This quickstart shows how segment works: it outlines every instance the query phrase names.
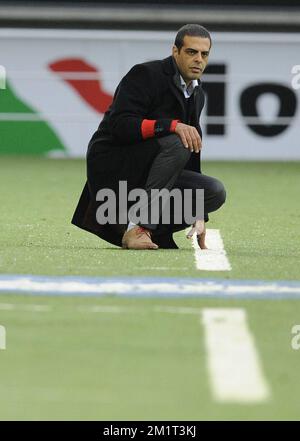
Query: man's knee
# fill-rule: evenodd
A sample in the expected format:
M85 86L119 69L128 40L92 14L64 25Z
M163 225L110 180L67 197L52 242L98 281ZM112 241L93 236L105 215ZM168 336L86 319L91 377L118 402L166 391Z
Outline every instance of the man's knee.
M179 165L185 165L188 161L190 159L191 153L189 149L185 148L179 136L175 134L172 134L162 138L158 138L158 141L161 147L161 151L163 151L170 156L174 162Z
M214 179L213 182L211 189L211 190L213 193L218 207L220 207L225 203L226 197L226 191L224 186L222 182L217 179Z

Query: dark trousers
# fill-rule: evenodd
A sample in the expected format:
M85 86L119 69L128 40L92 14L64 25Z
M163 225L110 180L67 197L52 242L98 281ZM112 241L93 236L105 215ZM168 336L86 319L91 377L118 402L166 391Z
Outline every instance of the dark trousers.
M225 202L226 196L225 188L221 182L215 178L184 169L185 166L190 158L191 152L185 148L180 139L175 133L166 137L160 138L157 140L160 146L160 150L153 161L144 187L148 195L149 204L151 204L151 189L156 189L160 190L164 188L170 190L177 188L182 192L186 189L191 189L193 197L196 197L196 189L204 189L204 211L206 220L208 213L215 211ZM171 233L184 229L188 226L184 221L180 224L175 224L171 216L171 221L169 225L162 224L161 222L157 224L143 224L143 226L153 231L156 236L162 234Z
M206 221L209 213L216 210L224 203L226 195L223 184L217 179L184 169L187 163L191 158L191 152L185 148L177 135L173 134L166 137L149 139L141 143L128 146L118 146L107 144L103 141L94 141L90 146L87 158L87 167L88 181L85 186L72 219L73 224L88 231L117 246L121 246L122 238L127 227L127 223L110 224L100 225L96 219L96 213L100 204L96 203L96 195L99 190L107 188L113 190L118 201L119 181L126 181L129 191L139 188L145 189L149 193L153 188L170 190L176 188L181 190L188 189L204 189L204 217ZM150 226L153 232L153 240L162 248L177 248L172 238L172 233L187 228L187 223L176 224L171 217L169 222L166 226L159 221L157 225ZM120 211L120 207L116 206L117 216ZM126 218L128 210L126 209Z

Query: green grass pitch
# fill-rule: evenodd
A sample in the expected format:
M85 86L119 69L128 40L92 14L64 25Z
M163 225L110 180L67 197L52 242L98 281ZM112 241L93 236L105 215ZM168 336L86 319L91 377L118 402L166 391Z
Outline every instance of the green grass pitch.
M300 372L300 352L291 348L291 327L300 323L300 303L296 300L269 300L126 298L107 296L102 298L58 297L40 297L0 293L0 324L6 327L7 349L0 351L0 420L66 419L131 420L272 419L299 419ZM64 160L29 157L0 157L1 204L0 259L1 274L71 275L94 276L133 276L219 278L254 280L300 280L300 163L206 162L202 172L222 179L227 189L227 203L216 213L211 215L208 227L220 230L232 268L230 272L208 272L196 270L191 246L182 233L177 234L178 251L135 252L121 250L71 225L70 220L85 180L85 165L83 160ZM266 378L272 392L269 401L258 404L218 404L212 397L206 365L203 330L198 315L161 313L155 309L159 306L244 308ZM100 311L111 306L111 311ZM100 310L92 312L92 307Z

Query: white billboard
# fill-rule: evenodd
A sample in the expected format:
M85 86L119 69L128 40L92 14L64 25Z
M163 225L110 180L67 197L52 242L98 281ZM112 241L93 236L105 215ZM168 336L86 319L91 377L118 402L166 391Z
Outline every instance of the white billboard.
M107 31L1 29L0 34L1 71L5 77L5 88L0 89L0 153L39 153L68 156L84 156L90 139L112 99L116 86L120 80L134 64L150 60L166 58L170 54L176 32ZM206 104L201 117L201 126L203 130L203 157L207 159L292 160L300 159L300 121L299 112L300 90L300 34L232 33L212 33L213 44L206 73L203 77L203 85L206 95Z

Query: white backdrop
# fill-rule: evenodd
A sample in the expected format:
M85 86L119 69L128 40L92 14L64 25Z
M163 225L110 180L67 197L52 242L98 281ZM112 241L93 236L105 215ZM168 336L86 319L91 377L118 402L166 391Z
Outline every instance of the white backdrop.
M88 102L100 83L105 94L112 95L120 79L134 64L148 60L164 58L170 55L175 34L171 32L146 32L2 29L0 33L0 64L5 68L7 81L20 101L34 109L34 119L47 121L66 149L67 155L76 156L85 155L88 142L103 116L103 112L96 110ZM201 125L203 129L203 157L207 159L260 159L279 160L300 159L300 121L299 112L300 90L292 87L292 67L300 64L300 34L229 33L212 33L213 44L209 61L209 71L202 79L207 96L207 102L201 117ZM1 98L5 90L0 90L0 115L3 130L10 130L3 122L11 120L25 120L29 116L17 110L2 111ZM74 59L85 66L85 72L73 70L63 75L49 68L51 63L63 62L69 66ZM85 89L90 80L94 81L94 89L79 94L78 89ZM69 81L73 79L82 81L75 87ZM214 124L208 131L207 123ZM264 137L261 131L268 135Z

